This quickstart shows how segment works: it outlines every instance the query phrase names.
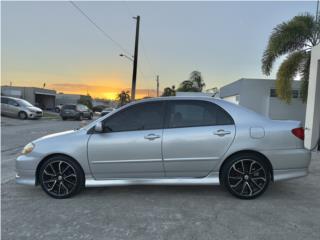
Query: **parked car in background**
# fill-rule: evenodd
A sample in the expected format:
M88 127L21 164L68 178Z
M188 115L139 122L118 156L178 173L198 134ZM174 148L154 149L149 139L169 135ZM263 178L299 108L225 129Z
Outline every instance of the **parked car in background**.
M93 117L93 112L86 106L82 104L65 104L67 105L63 105L60 112L60 115L63 120L72 119L80 120L80 121L86 118L91 120Z
M34 106L26 100L17 98L1 96L1 114L7 116L13 117L17 117L23 120L28 119L37 119L42 117L43 115L43 111L39 108Z
M106 115L115 110L113 109L115 108L105 108L105 109L101 111L101 117Z
M55 112L58 113L60 113L61 109L63 105L64 104L58 104L55 108Z
M306 176L311 158L311 153L304 148L304 131L299 121L275 121L242 107L223 100L206 97L162 97L133 102L122 107L80 129L47 136L27 144L16 161L16 183L41 186L46 193L55 198L67 198L77 193L84 187L112 186L142 184L187 185L223 185L230 193L239 198L250 199L257 197L266 190L270 182Z

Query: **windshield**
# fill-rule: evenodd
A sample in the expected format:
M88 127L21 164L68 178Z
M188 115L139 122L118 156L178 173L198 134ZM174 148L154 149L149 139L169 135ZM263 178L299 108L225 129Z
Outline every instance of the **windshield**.
M19 104L25 107L33 107L33 105L27 101L22 99L18 99L20 100L17 100Z

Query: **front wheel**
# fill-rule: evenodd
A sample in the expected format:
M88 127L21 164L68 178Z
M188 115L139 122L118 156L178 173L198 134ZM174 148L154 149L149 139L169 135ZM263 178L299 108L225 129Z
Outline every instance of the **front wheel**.
M262 159L258 156L249 154L250 155L239 156L235 156L228 160L224 165L221 172L221 179L223 184L228 191L233 195L241 199L252 199L257 197L261 195L267 188L269 184L270 180L270 170L264 159Z
M18 115L18 117L22 120L26 120L28 116L27 115L25 112L20 112Z
M79 165L69 158L64 156L58 156L47 159L41 167L39 173L39 182L43 190L49 195L54 198L62 199L71 197L77 193L83 188L85 179L83 172Z

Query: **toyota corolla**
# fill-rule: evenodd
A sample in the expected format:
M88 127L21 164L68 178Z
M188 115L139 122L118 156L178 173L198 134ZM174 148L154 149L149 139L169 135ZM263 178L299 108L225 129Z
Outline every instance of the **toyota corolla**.
M225 101L206 97L163 97L134 102L120 108L80 129L45 136L26 145L16 161L16 182L33 186L40 185L47 194L55 198L66 198L72 196L85 187L94 187L144 184L159 185L223 185L230 193L239 198L250 199L257 197L263 193L271 182L306 176L312 153L303 147L304 131L299 121L281 121L271 120L247 109Z

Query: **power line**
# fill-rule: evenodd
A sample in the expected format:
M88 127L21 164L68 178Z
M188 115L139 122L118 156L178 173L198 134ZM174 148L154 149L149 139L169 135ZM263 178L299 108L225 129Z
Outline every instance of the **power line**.
M111 41L118 47L123 51L128 54L131 55L124 47L122 47L120 43L119 43L115 40L106 32L96 23L95 24L94 20L89 17L75 2L71 1L70 2L74 8L80 12L93 26L97 29L106 37Z

